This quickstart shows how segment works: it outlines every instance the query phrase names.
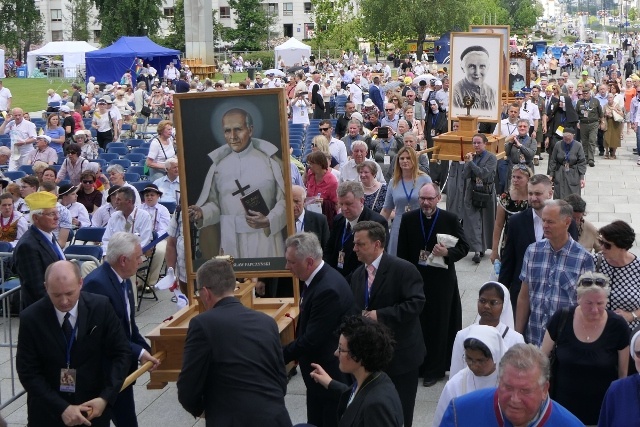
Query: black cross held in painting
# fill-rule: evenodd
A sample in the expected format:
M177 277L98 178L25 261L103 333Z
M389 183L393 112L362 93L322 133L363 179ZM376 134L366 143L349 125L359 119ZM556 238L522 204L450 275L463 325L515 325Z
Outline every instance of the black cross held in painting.
M248 185L244 187L243 188L237 179L234 181L238 188L238 190L232 193L232 197L233 196L240 194L243 198L245 195L245 191L247 191L250 187L250 185Z

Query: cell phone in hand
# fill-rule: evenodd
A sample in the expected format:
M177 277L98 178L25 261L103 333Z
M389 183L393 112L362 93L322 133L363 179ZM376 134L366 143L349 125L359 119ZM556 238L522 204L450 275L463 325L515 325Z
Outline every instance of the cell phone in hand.
M381 138L388 138L389 134L389 130L388 127L380 127L378 130L378 137Z

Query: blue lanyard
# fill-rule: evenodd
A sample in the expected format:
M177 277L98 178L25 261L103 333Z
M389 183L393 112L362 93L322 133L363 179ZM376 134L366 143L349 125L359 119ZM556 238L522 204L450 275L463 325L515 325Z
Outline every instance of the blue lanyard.
M368 277L368 273L365 267L365 290L364 288L365 296L364 294L365 300L364 309L367 310L369 305L370 293L369 288Z
M432 114L432 121L431 119L432 128L435 128L438 118L440 113L438 112L439 113L434 116Z
M71 338L69 342L68 343L65 335L61 328L61 333L62 333L66 343L66 359L67 369L69 368L70 364L70 354L74 339L75 336L78 328L78 321L76 318L76 322L73 329L72 330Z
M344 245L349 238L353 236L353 231L347 235L347 233L346 233L349 222L345 217L346 222L345 223L345 227L343 231L342 239L341 244L342 242L342 248L344 248Z
M565 162L568 163L569 163L569 154L572 147L574 143L574 141L572 141L570 145L569 143L568 149L566 143L564 143L565 158Z
M411 205L410 204L411 198L415 188L415 185L412 186L411 191L410 193L407 193L407 190L403 180L401 180L404 192L407 199L407 206Z
M381 145L384 151L385 151L385 155L388 155L389 149L390 151L391 144L392 143L387 141L388 145L389 146L385 147L385 142L381 141Z
M435 224L438 218L439 213L440 209L436 208L436 213L428 235L425 235L424 221L423 217L423 213L421 212L420 216L420 220L423 237L425 244L425 250L433 232Z

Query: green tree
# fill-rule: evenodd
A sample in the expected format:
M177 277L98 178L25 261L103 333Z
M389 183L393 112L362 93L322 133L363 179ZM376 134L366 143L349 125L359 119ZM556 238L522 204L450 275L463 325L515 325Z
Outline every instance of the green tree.
M91 14L91 8L92 6L89 0L70 0L69 4L65 6L71 17L71 24L67 33L71 40L84 41L88 41L90 36L89 24L92 17Z
M158 33L160 21L162 17L162 0L92 0L98 11L98 15L97 19L101 24L101 44L108 45L122 36L143 36L147 35L152 36Z
M628 12L628 20L631 21L636 21L637 19L637 10L635 7L631 7Z
M418 45L418 57L422 56L422 45L428 34L438 36L448 31L456 29L463 31L467 30L471 17L469 13L471 1L461 0L450 0L444 3L440 0L398 0L394 1L380 0L361 0L361 11L363 18L363 31L369 38L377 40L390 40L396 38L400 34L405 38L417 39Z
M236 41L235 49L240 50L260 50L267 39L269 34L270 28L274 21L273 17L263 8L263 3L259 0L228 0L229 5L233 10L235 17L234 21L236 25L236 29L230 29L226 31L228 37Z
M0 0L0 39L7 50L14 52L18 60L25 60L31 45L41 43L43 38L43 32L42 17L33 0Z
M349 0L312 0L314 11L315 33L315 38L318 46L330 48L345 49L352 49L357 48L358 43L358 39L362 34L362 21L352 13L352 2Z
M528 28L536 24L537 18L543 14L543 9L540 3L529 0L502 0L502 7L507 10L509 19L506 23L512 26L516 30Z

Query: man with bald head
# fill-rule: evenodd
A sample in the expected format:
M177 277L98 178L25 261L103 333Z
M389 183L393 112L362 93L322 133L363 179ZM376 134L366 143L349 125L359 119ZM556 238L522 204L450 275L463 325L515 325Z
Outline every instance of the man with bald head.
M270 142L254 137L253 119L249 113L239 108L232 108L222 116L222 129L226 143L209 154L212 163L204 183L203 189L197 202L189 206L189 215L199 228L220 225L220 248L203 249L205 259L219 253L219 249L236 258L271 258L284 256L284 235L286 231L286 213L285 188L282 169L282 161L278 154L278 148ZM206 240L206 235L201 234L200 241Z
M57 261L48 267L44 276L45 296L21 312L16 362L19 379L27 393L28 424L35 426L61 427L75 425L87 425L106 427L110 425L111 411L128 371L131 354L130 347L121 325L108 299L104 296L81 293L82 281L78 266L68 261Z
M34 149L33 144L36 138L36 126L31 122L24 119L24 111L20 108L14 108L10 117L8 116L6 120L0 126L0 134L10 134L12 155L9 164L9 171L13 171L18 169L25 162L30 151Z
M465 77L454 85L453 101L455 108L464 108L464 96L472 96L475 100L473 107L474 110L492 110L495 106L495 89L485 83L485 79L490 71L490 67L491 61L487 49L481 46L470 46L463 51L460 56L461 66L462 71Z
M304 207L304 203L306 196L306 191L303 187L293 184L291 193L293 200L293 204L295 231L296 233L301 232L313 232L318 238L323 248L327 242L330 234L327 220L325 216L314 212L306 211Z

